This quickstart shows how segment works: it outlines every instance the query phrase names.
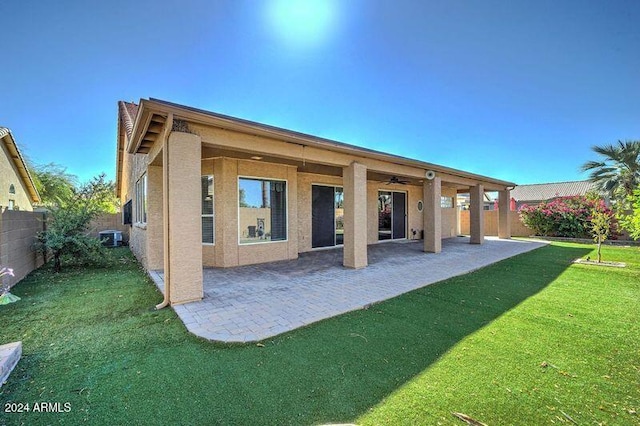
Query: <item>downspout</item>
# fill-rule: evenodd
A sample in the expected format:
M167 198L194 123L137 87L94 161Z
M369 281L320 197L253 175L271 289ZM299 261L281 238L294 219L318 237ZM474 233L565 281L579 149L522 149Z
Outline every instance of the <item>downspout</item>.
M163 183L163 246L164 280L164 300L154 308L158 310L170 305L170 266L169 251L170 247L169 234L170 227L169 218L169 163L168 139L173 126L173 114L169 113L167 117L162 139Z

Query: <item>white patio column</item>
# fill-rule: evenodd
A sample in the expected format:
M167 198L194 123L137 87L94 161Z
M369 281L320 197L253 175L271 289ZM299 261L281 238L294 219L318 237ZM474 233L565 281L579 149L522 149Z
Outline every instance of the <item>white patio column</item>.
M510 208L510 191L506 189L499 192L499 201L498 224L498 237L502 239L511 239Z
M364 165L354 162L347 167L343 168L344 213L344 245L343 266L351 268L362 268L368 266L367 249L367 169Z
M483 204L484 190L483 185L479 184L470 188L470 244L484 244L484 211Z
M168 218L169 222L168 243L168 254L165 258L165 272L169 270L170 298L171 304L179 304L202 299L203 295L201 200L201 138L193 134L178 132L172 132L169 137L167 145L168 160L164 166L168 175Z
M441 205L441 177L436 177L431 180L425 180L423 184L423 197L424 201L423 212L424 238L423 252L440 253L442 244Z

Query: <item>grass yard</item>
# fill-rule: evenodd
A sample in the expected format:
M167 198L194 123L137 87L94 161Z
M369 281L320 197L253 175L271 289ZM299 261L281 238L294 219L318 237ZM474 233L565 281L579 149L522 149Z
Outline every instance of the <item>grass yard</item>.
M367 309L353 312L257 344L229 345L208 342L190 335L171 309L151 310L162 298L126 250L116 251L113 269L72 270L56 275L47 267L34 272L12 291L23 300L0 308L0 343L23 340L23 358L0 391L0 404L54 402L71 404L69 413L0 413L0 424L226 424L241 425L352 422L360 424L464 424L450 413L460 412L490 425L579 424L640 425L640 248L603 247L604 259L628 262L625 269L572 265L571 260L592 253L593 246L557 243L462 276L420 289Z

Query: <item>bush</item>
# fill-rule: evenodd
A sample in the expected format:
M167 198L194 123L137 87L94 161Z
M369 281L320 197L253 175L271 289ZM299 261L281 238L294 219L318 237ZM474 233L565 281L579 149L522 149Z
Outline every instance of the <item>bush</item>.
M112 208L113 188L112 182L107 182L104 175L100 175L86 184L72 190L71 195L61 200L49 210L50 218L47 222L47 229L38 234L36 246L45 253L49 253L53 256L55 272L59 272L64 264L87 264L100 265L105 257L105 250L98 238L87 235L87 229L91 221L100 213L108 211Z
M596 211L611 217L610 235L615 235L616 223L613 212L601 199L596 199L579 196L572 197L561 197L549 202L544 202L536 206L523 205L519 211L523 223L537 235L546 236L578 238L591 238L591 218Z
M619 219L623 229L627 230L630 236L635 240L640 239L640 187L634 191L633 195L629 196L626 201L629 209L618 214L618 219Z

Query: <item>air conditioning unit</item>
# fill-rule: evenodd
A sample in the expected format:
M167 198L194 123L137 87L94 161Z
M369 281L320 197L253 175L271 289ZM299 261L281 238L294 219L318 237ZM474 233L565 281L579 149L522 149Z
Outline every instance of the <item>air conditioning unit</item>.
M107 247L117 247L122 245L122 232L115 230L107 230L99 232L99 237L103 245Z

